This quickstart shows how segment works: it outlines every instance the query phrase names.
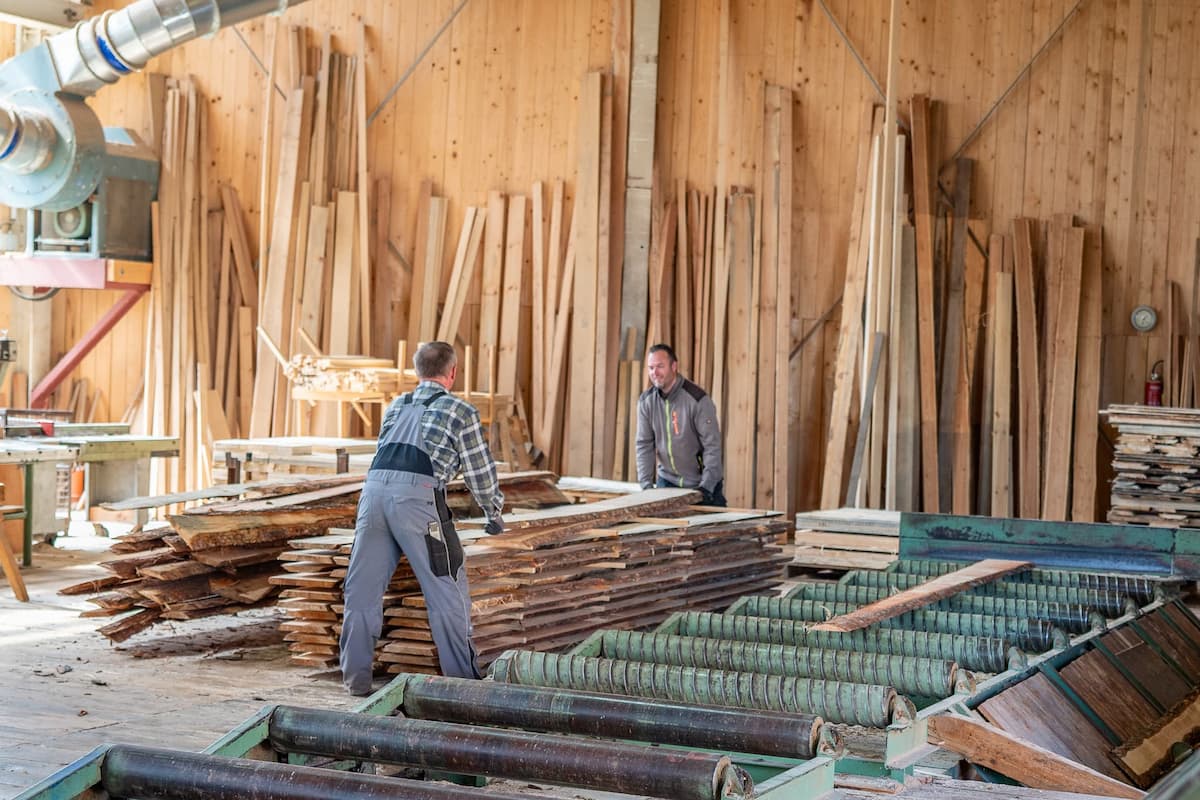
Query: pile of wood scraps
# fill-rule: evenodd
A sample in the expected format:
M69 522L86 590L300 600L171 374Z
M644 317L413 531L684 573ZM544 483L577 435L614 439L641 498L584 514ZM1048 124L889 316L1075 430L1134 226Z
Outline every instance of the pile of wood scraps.
M1105 410L1108 422L1116 428L1118 435L1114 448L1112 493L1108 521L1123 524L1145 524L1164 527L1200 527L1200 410L1193 409L1116 405Z
M100 608L83 612L85 617L106 617L130 613L99 630L112 641L121 641L163 619L182 620L237 612L256 605L270 604L279 589L269 580L288 568L280 562L291 540L323 535L331 528L353 527L361 480L343 477L300 482L263 484L244 490L249 497L208 503L169 517L170 524L138 529L117 541L111 549L115 557L101 563L113 576L64 588L61 594L99 594L88 599ZM555 486L555 476L549 472L505 475L500 482L508 510L556 506L568 500ZM481 513L465 484L457 480L447 486L447 503L458 516L472 516Z
M606 626L638 628L656 624L678 609L719 610L740 595L769 590L781 581L783 556L779 541L791 526L773 511L717 512L689 508L695 494L684 490L652 491L586 504L506 517L509 532L492 538L465 531L466 564L471 590L474 639L483 666L510 647L558 648L580 641L595 629ZM342 587L352 539L345 536L293 542L298 550L285 554L289 574L272 579L284 589L281 603L291 619L282 625L297 663L326 667L336 663L342 610ZM392 578L385 600L385 626L377 658L391 672L437 672L438 664L421 593L405 561Z
M803 512L796 515L796 527L794 557L790 566L792 570L823 570L884 569L898 556L900 512L850 508L823 511Z
M63 588L62 594L104 593L87 599L99 608L83 612L83 617L123 616L99 629L99 633L118 643L162 620L183 620L236 612L271 601L277 590L267 580L279 571L279 556L287 547L287 540L326 532L330 527L352 525L361 484L338 481L334 485L296 484L291 493L241 500L224 501L197 507L169 518L171 524L134 530L112 545L113 558L100 563L114 575L108 578Z

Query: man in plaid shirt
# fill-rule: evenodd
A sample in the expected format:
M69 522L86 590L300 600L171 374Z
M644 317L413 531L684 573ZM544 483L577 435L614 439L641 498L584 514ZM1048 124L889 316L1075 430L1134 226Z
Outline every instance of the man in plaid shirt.
M347 691L363 696L371 690L375 646L383 627L382 598L402 554L407 557L425 597L430 626L444 676L479 678L471 637L470 602L462 549L445 498L445 484L460 473L487 518L486 533L502 533L502 501L495 466L482 431L478 410L449 392L457 376L457 358L452 346L441 341L422 344L413 359L420 382L415 391L400 396L389 405L382 422L376 455L366 476L358 508L353 548L344 588L345 608L340 643L340 666Z

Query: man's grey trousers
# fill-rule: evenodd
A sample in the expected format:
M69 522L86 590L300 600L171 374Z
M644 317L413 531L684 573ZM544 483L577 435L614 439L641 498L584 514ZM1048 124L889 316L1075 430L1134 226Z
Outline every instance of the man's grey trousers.
M428 477L406 472L375 470L368 473L359 502L353 548L345 584L343 629L340 638L340 664L345 686L354 695L370 692L375 648L383 623L382 599L402 554L407 558L424 594L432 635L444 676L478 678L474 650L471 640L470 603L466 573L452 527L443 536L455 537L455 545L430 535L431 523L439 523L432 482Z

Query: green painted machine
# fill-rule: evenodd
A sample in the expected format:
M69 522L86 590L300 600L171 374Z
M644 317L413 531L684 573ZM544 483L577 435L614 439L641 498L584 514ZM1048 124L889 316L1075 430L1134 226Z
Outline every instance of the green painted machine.
M652 631L599 630L567 654L509 650L493 664L491 680L479 682L401 674L353 714L269 706L200 755L117 745L101 748L20 796L20 800L94 797L97 790L129 798L332 797L456 798L481 796L477 787L491 777L653 797L794 800L840 796L834 784L851 775L899 783L912 774L955 774L958 760L928 743L929 719L944 713L970 713L1030 679L1046 681L1115 748L1124 739L1073 680L1070 665L1079 658L1100 659L1122 674L1151 710L1168 711L1161 687L1148 684L1113 647L1113 633L1155 655L1181 692L1200 692L1200 623L1177 598L1179 553L1153 554L1163 536L1148 531L1133 562L1154 568L1140 575L1080 570L1064 562L1072 529L1022 521L904 515L900 559L885 572L849 572L838 583L801 581L785 597L743 597L721 614L678 612ZM1044 547L1056 555L1040 565L849 634L811 630L811 625L962 567L938 549L945 541L956 554L967 540L972 560L992 556L989 541L1010 558L1023 531L1033 561ZM1173 799L1194 796L1200 762L1193 756L1147 797ZM418 769L445 781L416 781L393 774L400 768ZM1126 541L1107 531L1102 548Z

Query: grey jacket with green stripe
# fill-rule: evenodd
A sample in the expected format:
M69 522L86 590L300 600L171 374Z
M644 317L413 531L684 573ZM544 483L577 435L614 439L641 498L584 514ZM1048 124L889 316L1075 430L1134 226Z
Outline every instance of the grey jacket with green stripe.
M723 479L723 464L721 434L714 403L705 390L680 375L666 396L653 386L640 396L638 407L638 424L636 441L638 482L644 489L654 486L660 476L669 485L712 491Z

